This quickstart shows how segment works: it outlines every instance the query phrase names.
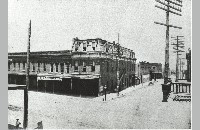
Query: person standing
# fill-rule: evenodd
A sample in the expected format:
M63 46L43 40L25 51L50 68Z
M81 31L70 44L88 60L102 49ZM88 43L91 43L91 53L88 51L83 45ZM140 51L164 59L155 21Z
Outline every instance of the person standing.
M37 128L34 129L43 129L43 125L42 121L41 121L36 124L38 125Z
M18 129L20 124L21 124L19 121L19 119L16 119L16 129Z

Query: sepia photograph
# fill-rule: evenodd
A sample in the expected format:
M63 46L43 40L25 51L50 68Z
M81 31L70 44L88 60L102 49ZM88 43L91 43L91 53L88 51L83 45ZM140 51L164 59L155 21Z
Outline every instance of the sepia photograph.
M8 0L8 107L8 129L192 129L192 88L191 65L192 37L192 0Z

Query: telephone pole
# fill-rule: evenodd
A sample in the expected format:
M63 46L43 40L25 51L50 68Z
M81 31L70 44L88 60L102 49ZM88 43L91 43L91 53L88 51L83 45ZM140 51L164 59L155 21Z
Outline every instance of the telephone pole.
M180 79L183 79L184 77L184 71L183 66L184 64L183 60L186 58L180 58L180 71L181 75L180 73Z
M162 10L166 11L166 23L154 22L156 24L162 25L166 26L166 39L165 56L165 61L164 78L164 84L167 84L168 83L169 67L169 28L171 27L175 28L182 29L182 27L180 27L172 25L169 24L169 13L170 13L181 16L182 15L178 12L182 12L181 11L180 7L182 7L182 0L174 0L176 1L168 0L154 0L157 2L162 5L164 5L164 8L160 6L156 5L154 6ZM175 7L176 6L178 7Z
M181 55L180 52L185 52L182 50L180 50L180 48L184 48L184 44L182 40L181 42L179 38L181 37L185 37L183 36L177 36L175 40L176 40L176 44L172 43L174 44L170 44L176 46L172 48L175 50L174 53L177 53L176 66L176 80L174 81L178 82L179 73L178 69L179 59L179 55ZM181 75L181 71L180 69L180 73ZM174 38L176 37L171 37Z
M120 54L119 55L120 51L119 36L119 32L118 34L118 39L117 52L117 56L115 57L118 57L117 64L117 85L118 97L119 95L119 91L120 87L119 89L120 82L119 71L119 66Z
M30 19L29 28L28 40L27 49L27 60L26 75L26 87L24 91L24 118L23 125L24 129L27 129L28 123L28 96L29 82L29 76L30 62L29 60L30 56L30 45L31 31L31 21Z

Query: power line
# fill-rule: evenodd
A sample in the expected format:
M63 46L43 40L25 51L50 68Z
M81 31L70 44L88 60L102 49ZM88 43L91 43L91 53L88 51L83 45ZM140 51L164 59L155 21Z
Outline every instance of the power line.
M177 53L176 66L176 82L178 82L179 73L178 69L179 55L181 55L181 52L185 52L182 50L180 50L184 48L184 43L183 45L182 41L180 42L181 39L178 39L184 36L177 36L176 39L173 40L176 40L176 43L170 44L175 46L172 48L175 50L174 53ZM172 38L174 38L173 36Z
M156 5L155 6L155 7L160 9L166 11L166 23L155 22L153 23L161 25L166 26L166 39L165 56L165 61L164 78L164 84L167 84L168 83L169 69L169 28L171 27L175 28L182 29L182 27L180 27L172 25L169 24L169 14L171 13L175 15L181 16L183 16L179 13L183 11L181 9L182 5L182 1L180 0L173 1L169 0L154 0L163 6L165 7L163 7Z

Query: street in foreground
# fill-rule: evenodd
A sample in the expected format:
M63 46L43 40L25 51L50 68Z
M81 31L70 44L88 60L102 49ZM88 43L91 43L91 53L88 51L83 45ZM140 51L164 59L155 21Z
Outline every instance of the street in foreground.
M162 102L162 92L161 83L163 83L163 80L161 80L150 87L147 84L135 86L121 92L119 97L115 96L118 94L111 94L107 96L107 101L103 101L103 96L94 98L73 97L71 96L59 95L44 93L35 92L29 91L29 113L28 128L32 129L37 127L37 122L42 121L44 129L57 129L80 128L84 129L87 128L107 128L109 129L114 128L123 129L121 128L130 129L189 129L191 120L191 102L177 102L169 98L168 102ZM15 124L15 121L18 117L22 123L23 121L23 91L19 90L20 91L8 91L8 124Z

